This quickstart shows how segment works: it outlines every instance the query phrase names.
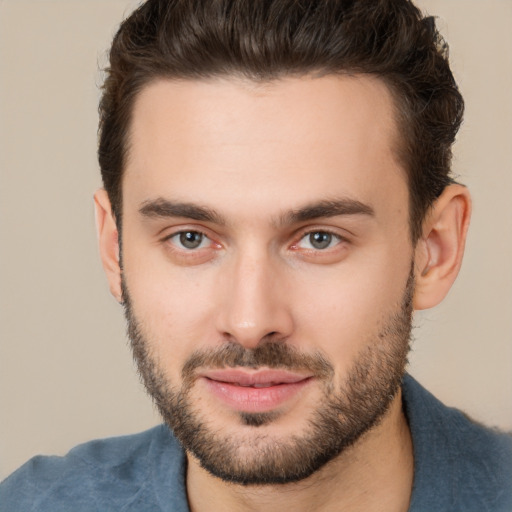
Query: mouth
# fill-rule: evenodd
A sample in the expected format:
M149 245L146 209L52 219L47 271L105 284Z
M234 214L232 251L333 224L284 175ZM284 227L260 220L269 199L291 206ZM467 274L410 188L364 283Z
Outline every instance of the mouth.
M254 413L271 411L290 402L299 395L302 390L313 380L314 376L282 370L261 369L257 370L233 369L208 370L200 375L209 392L230 408L243 412Z

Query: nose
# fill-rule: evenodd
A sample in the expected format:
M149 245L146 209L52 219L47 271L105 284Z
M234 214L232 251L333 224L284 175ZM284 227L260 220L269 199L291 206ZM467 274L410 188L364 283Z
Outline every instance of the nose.
M288 338L293 330L293 322L285 275L286 269L282 268L280 262L272 260L272 256L265 254L258 255L254 253L241 254L235 258L229 269L224 268L221 289L222 298L217 318L217 329L223 338L240 344L247 348L255 348L262 340L271 338L279 340Z

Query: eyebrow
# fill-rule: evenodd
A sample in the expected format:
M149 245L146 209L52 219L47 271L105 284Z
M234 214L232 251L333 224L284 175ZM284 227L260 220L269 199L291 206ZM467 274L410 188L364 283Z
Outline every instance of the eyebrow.
M176 202L161 198L144 201L138 212L148 218L164 218L182 217L201 222L210 222L222 225L226 224L225 219L215 211L209 208L185 202Z
M322 200L285 213L279 217L278 225L289 225L321 218L349 215L363 215L371 217L375 215L373 207L356 200L345 198L334 200ZM221 225L227 225L226 219L217 212L207 207L185 202L177 202L162 198L144 201L139 211L144 217L161 219L179 217L186 218L200 222L209 222Z
M320 218L324 218L348 215L363 215L371 217L375 216L374 210L371 206L356 200L345 198L334 200L326 200L313 203L284 214L280 219L280 224L291 224L308 221Z

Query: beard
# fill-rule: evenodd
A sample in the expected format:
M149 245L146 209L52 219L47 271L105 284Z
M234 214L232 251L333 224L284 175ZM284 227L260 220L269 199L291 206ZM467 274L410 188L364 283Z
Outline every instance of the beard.
M334 366L320 353L306 354L271 336L262 340L256 348L248 349L231 340L218 348L194 352L182 366L182 386L172 386L151 350L151 340L146 337L132 307L127 287L123 280L123 294L129 337L139 373L147 391L154 401L163 419L187 452L195 457L207 471L225 481L246 485L269 485L297 482L310 476L351 446L366 433L379 424L399 391L407 363L412 325L414 276L412 268L401 301L376 334L358 354L342 384L334 386ZM322 389L322 397L311 414L303 431L285 438L265 433L261 427L271 424L280 416L277 412L250 413L237 412L239 423L247 428L244 434L234 435L211 425L192 397L197 369L234 368L234 367L257 368L262 367L311 372Z

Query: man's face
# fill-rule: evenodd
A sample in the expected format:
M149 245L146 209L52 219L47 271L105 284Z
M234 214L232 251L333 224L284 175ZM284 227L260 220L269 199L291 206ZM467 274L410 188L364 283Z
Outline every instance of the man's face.
M306 477L359 438L383 417L395 395L405 366L410 331L413 251L409 234L408 192L405 174L393 153L397 139L391 97L383 83L370 77L289 78L261 85L234 79L203 81L161 81L144 88L135 103L128 158L123 184L123 284L132 341L141 372L162 413L186 448L211 472L226 479L246 483L288 482Z

